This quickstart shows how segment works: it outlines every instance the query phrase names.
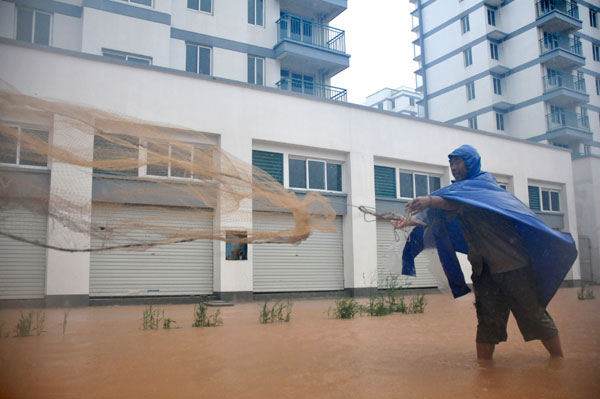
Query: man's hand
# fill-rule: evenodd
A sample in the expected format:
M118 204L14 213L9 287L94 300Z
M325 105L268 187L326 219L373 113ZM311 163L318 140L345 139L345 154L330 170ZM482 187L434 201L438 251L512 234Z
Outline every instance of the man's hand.
M405 209L407 213L412 214L416 214L422 211L427 208L430 208L432 205L432 196L421 196L414 199L406 205Z
M400 215L398 215L399 219L390 221L395 228L398 229L404 228L405 226L409 225L409 220L406 218Z

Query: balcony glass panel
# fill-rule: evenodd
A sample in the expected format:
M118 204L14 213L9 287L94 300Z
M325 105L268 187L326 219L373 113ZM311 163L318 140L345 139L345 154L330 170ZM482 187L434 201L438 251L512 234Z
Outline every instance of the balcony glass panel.
M348 90L336 87L299 79L289 78L283 78L276 84L279 89L312 95L322 98L345 102L347 101L347 91Z
M562 88L567 88L584 94L586 93L585 82L584 78L564 73L556 72L543 77L544 91L548 91L553 89Z
M345 44L345 31L318 23L302 18L285 14L277 21L278 29L278 43L285 39L297 42L306 43L333 51L342 53L346 53Z
M576 55L583 56L582 49L582 45L580 39L577 37L570 37L570 36L558 33L551 34L547 33L544 33L544 38L539 40L541 52L543 54L550 51L557 49L562 49L568 52Z
M589 119L587 115L583 115L579 113L571 111L563 110L559 110L546 115L547 125L549 131L564 127L576 128L577 129L589 131L590 130Z
M541 0L536 3L537 17L541 17L553 11L559 11L570 16L574 18L579 19L578 5L575 2L563 0Z

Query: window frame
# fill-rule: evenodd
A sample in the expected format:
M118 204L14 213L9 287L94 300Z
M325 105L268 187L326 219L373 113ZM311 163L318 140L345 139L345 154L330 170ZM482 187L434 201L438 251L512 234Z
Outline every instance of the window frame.
M463 35L470 31L470 27L469 16L468 14L460 18L461 30L461 32Z
M265 27L265 0L248 0L248 24L258 26ZM262 19L262 23L257 23L259 13L257 9L259 3L263 5L260 13ZM253 21L251 21L250 15L250 11L251 3L253 8L253 15L252 17Z
M213 76L213 68L212 64L213 58L213 48L195 43L191 42L186 42L186 72L194 73L198 75L205 76ZM209 74L200 73L200 48L209 49ZM196 71L187 71L187 52L188 46L196 47Z
M504 118L504 114L497 112L496 113L496 120L497 130L504 131L505 129Z
M255 56L250 54L247 55L248 62L247 67L248 65L248 83L253 84L259 86L265 86L265 63L266 61L264 57ZM257 83L258 77L258 71L257 64L258 60L261 60L262 79L262 83ZM253 82L250 82L249 77L250 79L250 65L252 59L254 71Z
M424 195L429 195L433 192L437 190L432 190L431 183L432 178L438 179L440 187L441 189L442 176L437 174L424 172L420 172L412 170L400 168L396 168L396 177L395 177L397 185L397 199L408 200L412 200L418 196L417 191L416 181L417 175L426 177L427 187L427 194ZM412 196L410 197L402 195L402 174L407 175L411 175L412 189Z
M288 155L287 160L287 185L289 189L298 190L323 192L342 193L344 188L343 179L343 162L302 156L292 155ZM304 161L304 165L305 181L306 187L291 186L290 182L290 176L291 172L290 165L290 160ZM323 164L323 175L324 189L310 187L310 169L309 164L310 162ZM328 177L327 169L328 165L340 165L340 190L330 189L330 183Z
M111 0L113 1L120 2L124 2L129 4L135 6L150 8L154 8L154 6L155 0L150 0L150 5L143 4L138 2L139 0L138 1L134 0Z
M592 44L592 50L593 60L597 62L600 62L600 46L593 43Z
M152 57L140 55L132 53L122 52L124 51L115 50L104 48L102 48L102 56L112 59L119 59L123 61L131 62L135 64L144 65L152 65L152 61L153 61ZM148 61L148 64L138 62L130 60L129 57ZM112 57L106 54L112 54L118 57ZM119 56L125 57L125 59L119 58Z
M490 55L491 59L498 61L499 59L499 53L498 44L491 42L490 43Z
M472 53L472 49L470 46L469 48L463 51L464 62L465 68L473 64Z
M49 16L50 18L48 37L48 46L52 46L54 17L53 13L40 10L33 8L16 6L14 16L15 20L14 27L14 36L15 40L41 45L45 45L46 44L35 43L36 14L44 14ZM31 39L28 41L17 39L18 29L18 16L19 10L32 11L31 34Z
M478 129L477 120L477 116L474 116L467 119L469 128L476 130Z
M196 8L190 7L189 0L187 0L186 3L186 8L189 10L196 11L204 14L213 15L214 5L214 0L208 0L210 3L210 11L208 11L202 10L202 0L197 0L198 2L198 8Z
M596 88L596 92L599 97L600 95L600 78L595 78Z
M474 82L470 82L465 84L467 96L467 101L471 101L475 99L476 98L475 91L475 87Z
M492 77L493 81L493 86L494 94L498 95L502 95L502 84L501 86L502 81L501 78L496 77Z
M30 165L21 163L22 158L21 153L21 149L22 141L21 137L23 133L23 130L42 132L46 134L48 145L50 145L50 131L46 129L42 128L38 126L34 126L15 124L9 123L5 125L9 127L9 128L18 130L17 137L17 141L15 151L15 162L4 162L0 161L0 165L7 165L15 167L34 169L42 170L46 170L50 169L50 157L46 154L46 165L43 166L39 165Z
M189 146L190 152L190 158L189 162L193 163L197 148L204 147L209 148L210 144L188 142L182 143L172 143L162 142L158 143L141 139L139 140L139 150L138 152L140 159L145 160L138 173L138 177L146 177L154 179L182 180L187 181L191 180L196 181L213 181L212 177L208 179L194 176L193 170L184 170L184 176L172 176L172 169L178 169L176 168L172 168L171 157L172 159L172 148L173 144ZM168 157L169 161L167 167L167 176L147 173L149 164L147 149L150 144L168 144ZM189 172L189 177L185 176L185 172ZM214 161L214 155L213 157L213 163Z
M590 9L589 10L589 15L590 23L590 27L597 28L598 28L598 12L594 10Z
M531 204L529 204L530 209L534 211L546 213L562 213L561 208L561 190L557 189L549 188L538 185L528 184L528 190L532 188L536 189L539 200L540 209L539 210L531 208ZM549 208L545 209L544 198L544 193L547 193L548 197L548 202ZM556 194L557 206L557 210L554 209L554 202L552 194Z
M491 9L492 8L487 8L487 17L488 25L495 26L496 26L496 19L495 10Z

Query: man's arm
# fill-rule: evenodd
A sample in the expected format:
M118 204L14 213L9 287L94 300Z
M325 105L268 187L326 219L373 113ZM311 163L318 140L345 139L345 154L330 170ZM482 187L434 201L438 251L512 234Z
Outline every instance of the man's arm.
M445 199L438 196L421 196L414 199L406 205L405 210L410 215L416 214L428 208L432 208L453 211L457 210L459 206L457 202ZM402 228L406 226L417 226L424 225L410 218L401 217L400 219L391 223L397 228Z

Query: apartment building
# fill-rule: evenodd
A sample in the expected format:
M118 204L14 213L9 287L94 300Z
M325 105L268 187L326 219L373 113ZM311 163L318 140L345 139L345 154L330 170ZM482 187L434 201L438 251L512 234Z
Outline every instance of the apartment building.
M414 116L419 116L418 111L417 102L421 100L421 94L413 89L408 87L399 87L395 89L385 88L380 90L368 96L365 101L364 105L382 110L397 112L405 115Z
M423 115L429 119L569 149L572 153L578 194L578 212L583 229L581 235L586 241L581 245L597 267L600 261L600 217L598 209L600 180L597 172L600 168L600 28L599 24L600 4L596 1L540 0L410 0L414 5L412 30L418 36L414 41L414 59L420 63L416 73L416 86L423 96L419 106ZM531 188L530 204L534 210L552 210L551 197L552 187Z
M138 121L176 135L179 128L198 133L235 159L265 170L298 198L316 191L329 201L335 212L335 231L314 233L300 244L250 244L242 259L228 259L225 242L206 240L161 246L149 251L100 251L88 253L69 253L18 242L0 234L0 304L12 301L32 301L50 306L77 305L153 297L188 298L210 294L226 300L248 300L258 293L348 292L360 296L384 287L390 269L390 246L397 240L392 226L386 221L369 221L357 206L398 211L413 198L451 183L446 154L465 142L474 145L483 156L483 165L505 188L527 203L532 187L538 187L542 205L551 200L550 210L540 209L540 216L555 228L577 235L574 182L570 150L378 110L342 101L344 92L327 85L331 76L348 66L348 56L342 46L343 33L327 26L327 21L347 8L346 0L277 1L247 0L208 1L124 0L39 1L0 1L0 82L24 95L91 107ZM159 176L162 190L190 178L168 172L160 176L144 167L125 177L96 173L94 169L54 162L51 157L28 162L19 144L5 148L0 163L0 199L9 196L14 187L22 200L39 195L52 203L55 193L78 193L72 199L92 225L103 225L119 215L135 220L144 218L155 206L168 207L173 217L169 225L190 224L246 231L294 225L293 215L249 204L225 216L217 209L209 208L200 215L169 197L146 190L144 196L123 196L143 181L150 185ZM79 136L89 138L64 116L48 112L14 116L8 106L0 116L1 122L19 130L20 140L33 133L67 149L76 144L82 153L94 154L95 140L75 140ZM85 248L96 245L90 234L65 230L46 215L18 208L0 208L0 231L24 232L45 244L67 243ZM437 283L428 269L431 259L425 255L417 260L417 277L405 280L409 287L435 287ZM581 279L577 261L567 277L570 282ZM522 163L505 162L511 157L522 159ZM466 276L471 266L463 259ZM196 145L193 133L185 138ZM108 129L104 134L119 134Z

